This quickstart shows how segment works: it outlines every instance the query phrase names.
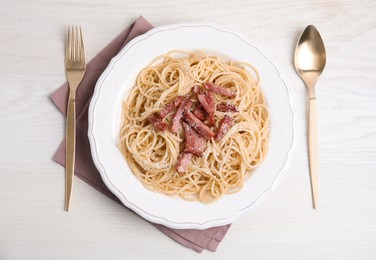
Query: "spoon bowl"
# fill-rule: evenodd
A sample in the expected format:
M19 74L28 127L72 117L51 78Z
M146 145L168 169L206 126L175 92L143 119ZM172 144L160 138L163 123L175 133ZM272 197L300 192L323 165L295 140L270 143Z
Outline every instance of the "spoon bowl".
M326 53L324 44L322 39L317 29L312 25L308 25L302 34L298 42L296 47L295 52L294 62L296 70L300 76L306 84L309 91L314 91L315 84L318 78L321 74L325 67L326 63Z

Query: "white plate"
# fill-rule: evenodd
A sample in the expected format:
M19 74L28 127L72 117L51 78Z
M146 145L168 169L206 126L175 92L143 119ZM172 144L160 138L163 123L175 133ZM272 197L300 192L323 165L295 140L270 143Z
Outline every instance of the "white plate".
M286 171L291 157L294 140L294 113L292 104L291 91L288 86L278 67L260 47L239 33L209 23L181 23L156 28L133 40L113 59L98 81L89 107L89 128L88 132L93 160L107 186L124 204L147 220L173 228L184 229L189 228L202 229L231 223L247 212L251 212L260 205L277 185ZM117 147L122 102L135 84L136 75L155 57L174 49L193 50L200 50L234 60L251 62L260 72L262 81L261 86L266 98L270 111L271 124L270 129L270 147L266 159L246 182L242 190L238 194L226 195L216 202L211 204L203 204L199 202L189 202L182 199L147 190L135 177Z

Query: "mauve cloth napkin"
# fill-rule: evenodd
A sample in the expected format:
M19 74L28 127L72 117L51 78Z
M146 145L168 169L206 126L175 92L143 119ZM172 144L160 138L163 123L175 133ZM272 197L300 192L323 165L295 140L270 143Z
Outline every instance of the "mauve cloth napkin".
M87 64L86 73L77 90L76 97L77 126L75 175L83 180L110 198L122 204L110 191L105 185L92 160L89 141L87 136L88 126L88 108L97 80L107 66L110 61L127 43L135 37L144 33L154 27L144 18L141 15L131 26L127 28L111 42ZM168 236L181 244L198 252L202 252L204 249L215 251L231 225L227 225L203 230L183 229L185 230L168 228L162 225L150 223ZM65 115L69 90L68 84L65 83L49 96L60 111ZM63 140L53 158L53 160L65 167L65 140Z

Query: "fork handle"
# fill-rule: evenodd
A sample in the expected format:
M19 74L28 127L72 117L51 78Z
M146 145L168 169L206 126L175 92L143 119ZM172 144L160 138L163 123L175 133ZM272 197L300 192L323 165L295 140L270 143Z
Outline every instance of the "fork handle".
M312 192L313 206L316 210L318 206L318 176L319 160L318 137L317 119L316 98L314 97L310 97L309 104L309 129L308 134L309 156L309 163L311 183Z
M76 104L75 99L70 96L69 99L67 111L66 140L66 191L65 206L65 210L68 211L70 206L72 192L74 175L75 164L76 130Z

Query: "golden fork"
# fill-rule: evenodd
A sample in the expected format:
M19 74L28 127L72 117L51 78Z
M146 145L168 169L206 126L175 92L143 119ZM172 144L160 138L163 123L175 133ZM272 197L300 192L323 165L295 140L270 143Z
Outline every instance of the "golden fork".
M69 210L71 200L75 165L76 131L76 104L75 100L76 96L76 91L85 73L86 68L84 43L82 33L81 27L71 26L68 29L68 36L66 44L65 57L65 67L67 80L69 84L69 96L67 110L66 137L66 187L65 210Z

